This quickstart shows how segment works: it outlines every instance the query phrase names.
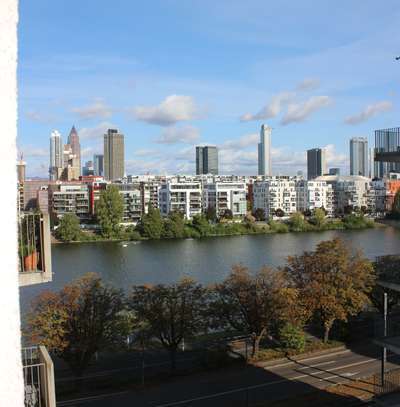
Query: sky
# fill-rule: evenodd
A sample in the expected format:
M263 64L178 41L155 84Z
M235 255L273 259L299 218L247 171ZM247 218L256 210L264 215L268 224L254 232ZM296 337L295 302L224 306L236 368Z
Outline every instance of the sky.
M20 0L18 77L19 95L18 150L24 154L28 177L48 175L50 132L56 129L61 133L65 143L71 127L75 125L80 135L83 161L91 160L94 153L102 153L104 132L109 128L116 128L125 135L125 165L127 174L190 174L195 172L195 145L210 143L219 147L220 174L257 174L257 145L261 123L272 127L272 165L274 174L294 174L299 170L305 170L307 148L326 147L328 165L349 173L349 138L366 136L373 148L375 129L399 126L400 62L394 60L400 53L400 4L398 0L335 0L282 0L278 1L262 0L187 0L112 0Z

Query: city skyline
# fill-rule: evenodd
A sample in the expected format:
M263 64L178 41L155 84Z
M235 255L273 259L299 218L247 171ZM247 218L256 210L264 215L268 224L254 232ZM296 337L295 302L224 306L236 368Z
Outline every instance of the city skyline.
M384 9L369 1L369 7L359 1L340 7L313 6L310 14L311 2L304 2L302 7L294 5L297 24L293 25L283 3L266 7L255 1L248 5L204 2L194 3L190 10L183 5L158 2L151 7L142 3L134 13L142 17L134 29L127 16L132 15L130 4L120 6L103 15L100 7L79 4L80 13L97 22L96 26L81 26L73 17L74 1L65 9L56 4L41 0L34 3L21 2L19 73L19 149L26 154L27 176L46 175L48 134L56 127L65 137L74 122L81 136L83 162L101 152L102 136L107 128L119 127L126 137L126 173L195 173L195 160L191 152L196 144L216 144L220 152L220 173L256 174L257 170L257 148L259 127L264 121L274 128L274 141L272 150L273 172L293 174L306 167L306 150L317 146L326 147L328 166L341 167L342 173L349 173L348 140L353 137L367 137L371 146L374 129L394 127L399 113L397 89L399 83L399 64L395 62L397 26L389 23L398 15L395 2L389 1ZM151 36L147 35L154 7L161 9ZM114 30L105 29L110 18L115 22ZM63 21L68 21L72 30L63 30ZM160 43L172 44L167 54ZM189 47L197 49L196 53L185 52ZM170 26L168 33L158 27ZM212 66L200 61L213 60ZM276 23L275 15L280 15L280 23Z

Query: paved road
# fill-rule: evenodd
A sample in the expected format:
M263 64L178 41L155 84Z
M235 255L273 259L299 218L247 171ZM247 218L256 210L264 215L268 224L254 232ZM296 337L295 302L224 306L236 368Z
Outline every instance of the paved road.
M291 396L298 395L324 388L333 384L346 382L350 383L354 379L371 375L380 370L379 350L375 347L357 351L343 350L302 360L297 362L289 361L270 367L257 367L249 366L239 369L222 370L175 379L161 385L149 387L139 391L128 391L67 401L58 402L57 406L82 407L101 407L126 406L163 407L186 406L196 407L200 406L215 407L226 406L235 407L250 406L265 400L277 400ZM397 367L400 362L400 358L390 357L388 365L390 369Z

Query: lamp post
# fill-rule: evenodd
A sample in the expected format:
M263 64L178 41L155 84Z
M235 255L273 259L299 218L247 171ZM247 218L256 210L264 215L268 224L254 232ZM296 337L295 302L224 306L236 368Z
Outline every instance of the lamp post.
M384 292L383 295L383 338L387 338L387 292ZM386 347L383 347L382 350L381 371L381 383L382 387L384 387L385 381L386 359L387 361L387 351Z

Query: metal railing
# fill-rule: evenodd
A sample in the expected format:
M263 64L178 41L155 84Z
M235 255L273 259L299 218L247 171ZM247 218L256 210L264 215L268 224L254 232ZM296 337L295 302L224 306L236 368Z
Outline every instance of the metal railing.
M36 347L22 348L23 377L24 379L24 403L25 407L56 407L55 391L54 384L54 370L52 361L45 347L41 346Z
M20 212L18 218L18 237L19 259L19 277L21 286L51 281L52 280L51 257L51 249L50 222L48 214L28 212Z
M373 377L374 391L375 395L379 396L382 395L400 391L400 368L396 369L386 372L385 371L383 383L382 380L381 374L375 374Z

